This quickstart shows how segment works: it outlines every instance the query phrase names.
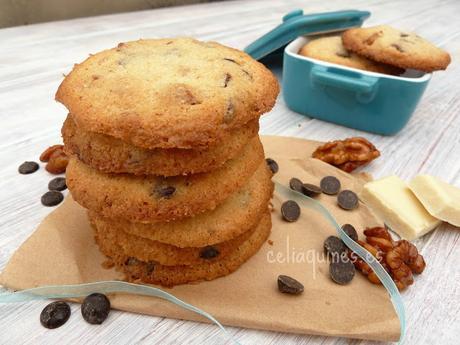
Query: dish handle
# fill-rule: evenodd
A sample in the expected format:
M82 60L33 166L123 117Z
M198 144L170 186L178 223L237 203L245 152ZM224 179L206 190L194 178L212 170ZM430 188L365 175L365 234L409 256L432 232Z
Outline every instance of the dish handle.
M366 96L374 95L378 84L378 78L359 74L354 72L341 70L332 68L328 68L320 66L314 66L311 71L311 82L324 86L325 86L343 89L350 91L355 92L359 95L368 95Z

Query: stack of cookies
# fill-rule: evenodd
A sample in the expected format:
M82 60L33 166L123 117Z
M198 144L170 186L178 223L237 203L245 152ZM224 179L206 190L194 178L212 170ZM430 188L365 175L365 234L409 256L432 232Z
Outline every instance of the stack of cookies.
M257 133L259 116L273 108L279 90L277 81L270 71L243 52L212 42L201 42L187 38L173 39L143 40L119 44L118 47L95 54L76 66L58 88L56 99L67 107L69 113L62 130L66 152L71 156L67 170L67 184L75 201L87 209L99 248L108 258L107 263L125 274L127 280L171 286L195 281L210 280L231 273L257 252L270 233L271 223L268 205L273 191L272 174L265 161L263 148Z

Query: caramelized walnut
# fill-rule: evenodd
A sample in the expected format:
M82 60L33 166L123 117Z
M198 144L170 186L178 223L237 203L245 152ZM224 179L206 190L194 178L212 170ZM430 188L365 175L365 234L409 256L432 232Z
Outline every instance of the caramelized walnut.
M411 243L405 240L393 241L390 234L386 228L382 227L367 228L364 232L367 242L362 241L358 241L359 244L377 258L382 265L392 278L399 290L403 290L414 283L413 274L418 274L422 273L426 265L423 256L419 254L417 248ZM354 253L351 252L349 255L358 270L360 270L373 284L381 284L377 276L367 264Z
M312 157L319 159L336 167L347 172L351 172L359 167L367 164L376 158L380 156L380 153L373 144L366 139L361 137L352 137L344 140L340 140L329 142L319 147L313 152Z
M53 174L60 174L65 172L68 164L69 159L67 155L64 151L63 145L53 145L45 150L40 156L40 160L43 162L48 162L45 168L47 171Z
M52 154L57 150L63 150L64 146L60 144L58 145L53 145L47 148L40 156L40 161L44 162L48 162Z

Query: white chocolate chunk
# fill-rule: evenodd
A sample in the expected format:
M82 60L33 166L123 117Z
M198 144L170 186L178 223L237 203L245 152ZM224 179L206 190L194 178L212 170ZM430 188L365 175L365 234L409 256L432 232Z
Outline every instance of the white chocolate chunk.
M361 200L371 208L392 230L396 232L403 238L410 240L420 237L437 227L441 222L429 214L404 181L396 176L390 176L378 180L366 183L360 195Z
M455 226L460 227L460 188L455 187L446 183L438 178L428 175L418 175L409 183L409 187L431 215L437 218L447 222Z

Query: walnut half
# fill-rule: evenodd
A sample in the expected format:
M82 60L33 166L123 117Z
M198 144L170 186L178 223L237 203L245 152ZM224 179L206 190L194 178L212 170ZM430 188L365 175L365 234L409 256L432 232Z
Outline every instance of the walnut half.
M341 140L332 141L318 147L311 156L318 159L335 166L340 169L347 172L351 172L359 167L367 164L376 158L380 156L380 153L373 144L366 139L361 137L354 137Z

